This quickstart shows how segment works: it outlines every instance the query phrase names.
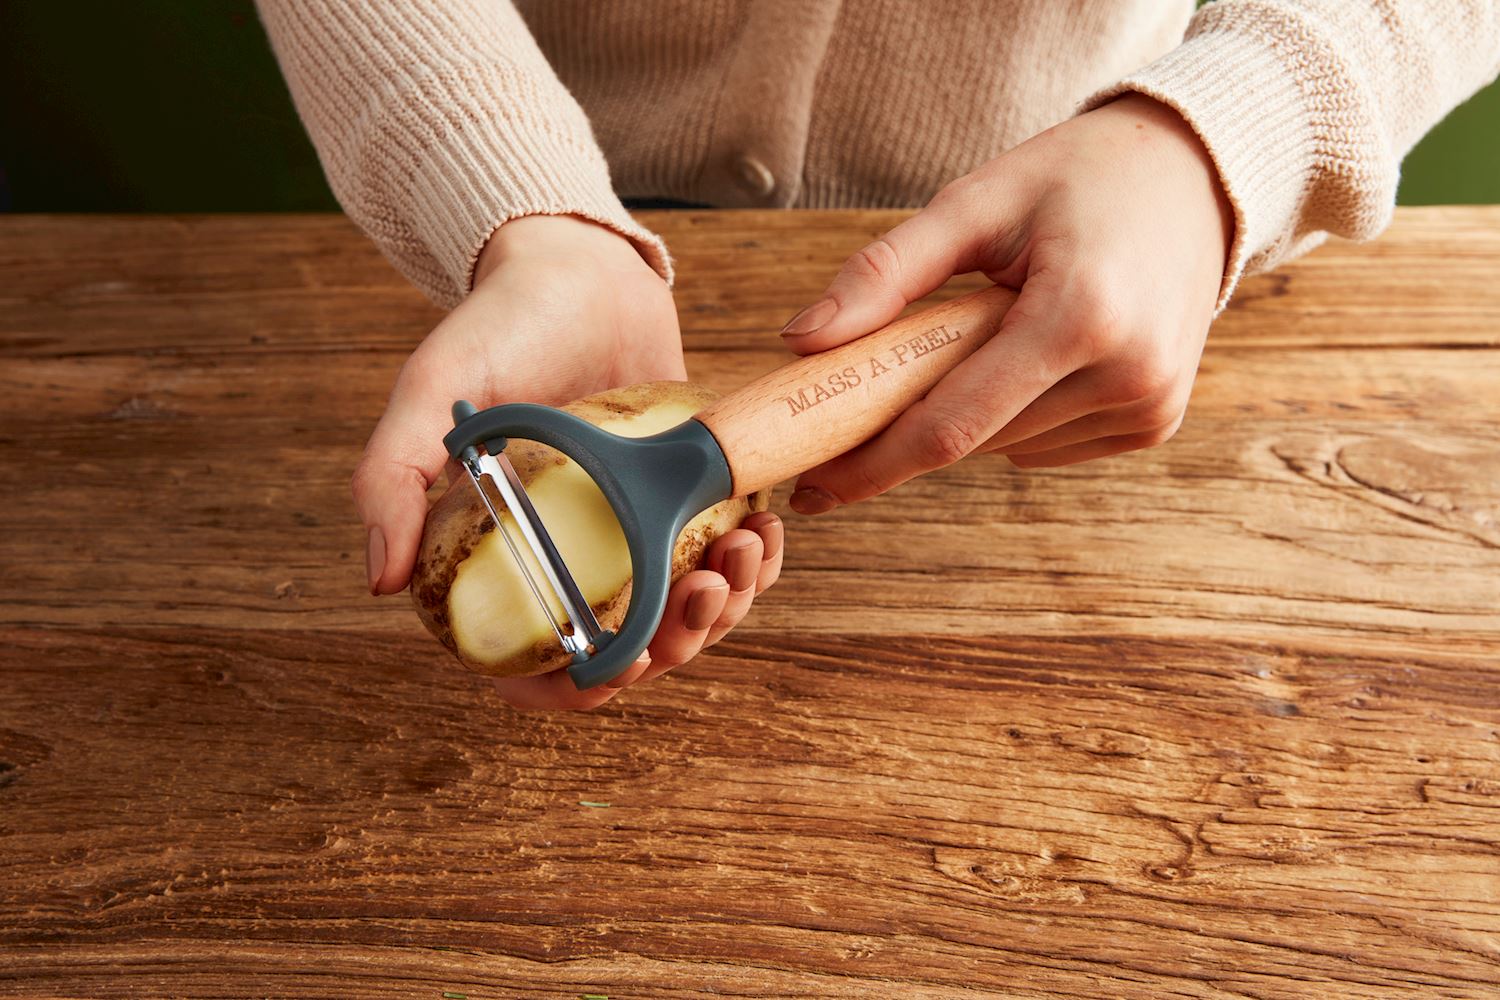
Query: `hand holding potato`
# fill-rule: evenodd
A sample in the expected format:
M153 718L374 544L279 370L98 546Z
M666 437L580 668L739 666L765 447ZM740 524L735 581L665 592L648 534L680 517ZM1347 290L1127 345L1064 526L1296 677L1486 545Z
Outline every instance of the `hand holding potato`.
M1021 292L997 334L873 440L800 476L791 506L810 515L862 500L976 452L999 452L1021 467L1064 465L1163 443L1177 430L1183 415L1222 280L1233 215L1211 160L1194 132L1175 111L1144 96L1131 95L1044 132L945 187L925 209L849 259L821 299L791 319L782 336L799 355L823 351L871 332L958 273L978 271Z
M399 593L410 581L428 510L426 493L449 461L440 439L451 427L451 402L464 397L481 407L514 400L558 404L618 386L686 377L671 291L626 239L601 226L573 217L532 216L509 221L492 236L479 260L472 293L432 331L403 366L386 407L352 479L354 498L368 533L367 569L372 594ZM771 513L758 513L708 546L703 569L688 573L673 586L665 616L645 660L607 687L579 692L563 671L495 681L505 700L524 708L591 708L607 700L622 687L687 661L738 623L755 595L775 581L781 558L781 524Z

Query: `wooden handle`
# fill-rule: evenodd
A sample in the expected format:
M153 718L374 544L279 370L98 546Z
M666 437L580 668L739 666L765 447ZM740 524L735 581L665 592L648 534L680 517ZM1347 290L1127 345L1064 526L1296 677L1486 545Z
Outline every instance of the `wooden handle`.
M955 366L985 343L995 332L1018 294L997 285L901 319L846 345L795 360L715 403L696 417L712 432L729 462L735 496L742 496L793 477L872 438L924 395Z

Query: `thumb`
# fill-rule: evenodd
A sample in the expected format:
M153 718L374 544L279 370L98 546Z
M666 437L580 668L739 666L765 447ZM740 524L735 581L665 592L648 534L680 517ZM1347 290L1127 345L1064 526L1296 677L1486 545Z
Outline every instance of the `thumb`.
M408 585L428 510L426 491L442 473L448 456L440 441L448 427L445 401L436 395L415 393L399 379L387 408L370 439L362 459L354 473L351 484L354 500L367 533L367 575L372 595L394 594Z
M951 200L940 195L927 207L848 258L821 298L795 315L782 330L783 340L792 351L803 355L826 350L876 330L895 319L907 305L943 285L954 274L967 269L977 242L973 225L954 215Z

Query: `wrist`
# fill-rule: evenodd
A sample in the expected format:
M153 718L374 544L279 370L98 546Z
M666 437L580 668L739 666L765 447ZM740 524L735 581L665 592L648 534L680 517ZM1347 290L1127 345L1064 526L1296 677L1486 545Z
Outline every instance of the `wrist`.
M605 225L574 215L528 215L510 219L493 231L479 253L474 270L472 284L476 286L503 265L519 261L536 260L552 260L563 265L620 268L650 268L630 240Z
M1235 216L1225 185L1210 151L1192 124L1174 107L1142 93L1132 91L1125 93L1099 110L1112 109L1129 115L1139 127L1147 128L1163 147L1175 151L1174 159L1183 165L1197 187L1207 192L1212 201L1222 233L1221 246L1223 261L1227 265L1235 234Z

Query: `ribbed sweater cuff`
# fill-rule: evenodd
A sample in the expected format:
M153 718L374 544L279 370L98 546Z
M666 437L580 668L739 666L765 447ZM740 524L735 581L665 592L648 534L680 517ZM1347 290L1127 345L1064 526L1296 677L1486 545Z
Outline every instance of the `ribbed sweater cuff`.
M1226 306L1242 274L1258 261L1278 258L1291 239L1300 202L1316 163L1315 132L1302 87L1276 51L1254 37L1232 31L1211 29L1199 32L1164 57L1086 100L1083 110L1091 110L1128 91L1140 92L1174 108L1200 136L1216 167L1234 213L1235 230L1217 308Z
M441 306L454 307L470 290L476 259L492 232L509 219L530 215L575 215L603 224L631 240L645 259L669 284L673 277L672 264L663 240L634 221L613 191L598 152L578 145L569 134L548 130L506 128L504 122L483 115L468 120L422 154L407 191L413 202L408 216L418 239L424 243L443 273L442 285L422 289Z

